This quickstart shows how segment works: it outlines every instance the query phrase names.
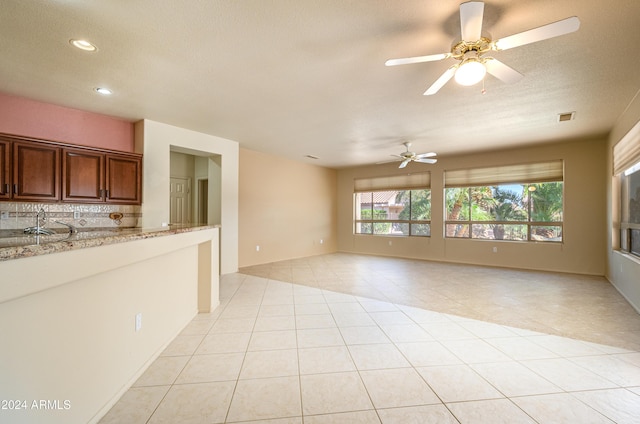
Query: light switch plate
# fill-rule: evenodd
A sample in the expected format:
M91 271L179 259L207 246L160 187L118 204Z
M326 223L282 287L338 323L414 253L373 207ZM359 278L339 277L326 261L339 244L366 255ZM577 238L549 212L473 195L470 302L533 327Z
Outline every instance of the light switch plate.
M142 324L142 313L138 313L135 317L135 330L136 332L141 330Z

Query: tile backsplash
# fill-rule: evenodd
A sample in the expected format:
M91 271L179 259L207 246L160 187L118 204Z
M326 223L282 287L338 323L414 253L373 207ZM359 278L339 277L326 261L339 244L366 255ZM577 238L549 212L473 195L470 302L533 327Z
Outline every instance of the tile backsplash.
M65 229L65 226L52 222L57 220L71 224L79 228L123 228L139 226L141 216L141 206L127 205L109 205L57 203L23 202L0 202L0 230L10 230L21 229L35 225L35 215L41 208L45 211L47 220L45 226L52 229Z

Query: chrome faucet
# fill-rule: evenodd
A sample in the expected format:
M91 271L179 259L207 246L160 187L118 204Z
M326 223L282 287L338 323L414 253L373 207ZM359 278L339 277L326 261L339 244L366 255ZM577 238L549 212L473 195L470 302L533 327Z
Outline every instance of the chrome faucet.
M55 232L51 230L43 227L46 222L46 214L45 209L41 208L36 214L36 219L35 226L25 228L22 232L29 234L42 235L40 234L51 235Z
M78 229L74 226L71 224L56 220L54 222L68 227L69 229L70 234L74 234L78 232Z

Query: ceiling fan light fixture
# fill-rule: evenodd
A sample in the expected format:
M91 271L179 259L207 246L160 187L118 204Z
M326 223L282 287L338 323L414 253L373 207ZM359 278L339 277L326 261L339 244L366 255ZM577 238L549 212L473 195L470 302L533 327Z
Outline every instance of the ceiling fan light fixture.
M486 67L481 61L475 58L466 58L455 72L455 81L459 84L465 86L471 86L481 81L486 76Z

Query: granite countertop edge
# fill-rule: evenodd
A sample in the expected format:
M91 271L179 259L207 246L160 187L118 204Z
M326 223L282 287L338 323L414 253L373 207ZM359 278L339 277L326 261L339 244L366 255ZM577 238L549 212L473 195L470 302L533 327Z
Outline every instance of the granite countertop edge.
M91 236L92 231L82 232L84 238L76 238L72 235L67 239L39 244L29 244L14 246L0 247L0 262L5 261L56 253L74 250L120 243L172 235L216 228L221 227L218 225L182 225L178 226L173 226L147 229L143 228L131 228L112 231L96 229L95 236Z

